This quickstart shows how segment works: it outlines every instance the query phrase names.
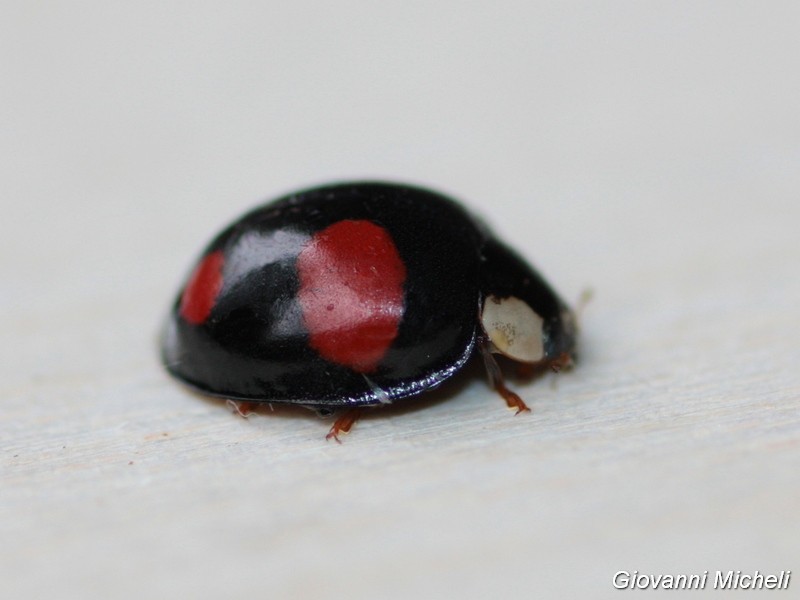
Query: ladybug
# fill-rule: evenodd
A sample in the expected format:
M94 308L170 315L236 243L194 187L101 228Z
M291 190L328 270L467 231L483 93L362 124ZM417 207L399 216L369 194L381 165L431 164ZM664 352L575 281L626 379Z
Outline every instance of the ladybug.
M451 199L417 187L372 182L338 184L301 191L255 209L223 230L208 246L175 300L162 337L162 357L167 370L182 382L206 394L244 402L245 410L258 403L284 403L306 406L326 416L347 408L331 427L327 440L349 431L363 407L389 404L433 389L457 373L474 354L482 356L492 385L516 412L530 410L518 395L508 389L493 354L498 353L529 369L547 367L557 370L572 363L576 334L574 314L545 281L522 258L496 238L484 224Z

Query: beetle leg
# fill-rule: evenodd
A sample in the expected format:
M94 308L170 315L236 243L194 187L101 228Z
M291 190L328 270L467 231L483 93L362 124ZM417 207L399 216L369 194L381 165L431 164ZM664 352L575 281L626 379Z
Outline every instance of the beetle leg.
M228 399L227 402L228 406L237 414L241 417L247 418L250 414L256 410L256 403L245 401L235 401Z
M528 363L518 363L515 365L516 369L516 376L521 379L530 379L536 374L539 369L536 365Z
M362 408L355 408L346 411L346 412L336 419L329 432L326 436L326 440L335 439L337 443L342 443L338 436L341 433L348 433L357 420L360 418L362 412Z
M516 409L516 414L526 411L530 412L530 409L518 395L506 386L500 367L492 355L486 342L481 342L479 345L480 349L491 385L503 398L506 402L509 408Z
M553 372L557 373L564 369L571 369L574 363L572 356L568 353L563 353L558 357L553 360L550 366Z

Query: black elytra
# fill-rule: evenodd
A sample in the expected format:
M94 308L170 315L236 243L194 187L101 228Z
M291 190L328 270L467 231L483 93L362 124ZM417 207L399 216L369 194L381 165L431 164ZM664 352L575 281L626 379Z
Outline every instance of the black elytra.
M205 394L254 403L267 402L303 405L321 411L392 403L433 389L458 372L473 354L482 353L493 385L517 411L528 409L518 396L506 388L492 353L501 353L522 364L557 368L572 363L576 333L573 312L523 259L497 239L485 225L450 198L413 186L359 181L300 191L255 209L226 228L207 247L177 297L162 336L162 358L169 373ZM328 437L347 431L358 414L352 412L336 422Z

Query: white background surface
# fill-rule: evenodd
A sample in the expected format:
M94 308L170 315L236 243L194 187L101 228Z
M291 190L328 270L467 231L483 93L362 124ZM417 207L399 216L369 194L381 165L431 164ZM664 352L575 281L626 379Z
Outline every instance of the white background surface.
M721 570L800 571L800 410L798 189L800 185L800 10L795 2L136 2L3 2L0 21L0 328L0 595L4 598L248 598L309 597L617 598L610 579L619 570L674 574ZM454 194L483 214L571 300L590 286L596 293L583 318L581 363L575 371L518 388L535 412L514 418L477 374L422 403L365 417L341 446L323 441L328 424L299 410L238 420L220 404L191 395L161 372L155 342L159 325L192 259L219 227L262 200L315 183L363 177L412 181ZM798 597L799 578L788 592L755 592L752 597Z

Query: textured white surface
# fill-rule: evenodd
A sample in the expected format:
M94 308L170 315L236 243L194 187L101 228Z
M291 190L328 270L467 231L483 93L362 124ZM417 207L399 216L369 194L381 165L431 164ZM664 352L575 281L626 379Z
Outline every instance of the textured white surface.
M800 201L800 11L795 2L384 3L114 2L4 2L0 24L0 274L0 476L0 598L326 597L614 598L613 572L690 573L719 570L800 571L800 303ZM410 180L456 194L483 214L571 300L588 286L596 292L584 315L581 361L576 371L517 388L535 412L513 418L476 373L424 402L366 417L341 446L323 441L328 424L299 410L243 420L175 385L161 370L154 345L158 326L191 259L218 227L258 201L297 187L353 176ZM798 580L789 591L762 594L797 597Z

